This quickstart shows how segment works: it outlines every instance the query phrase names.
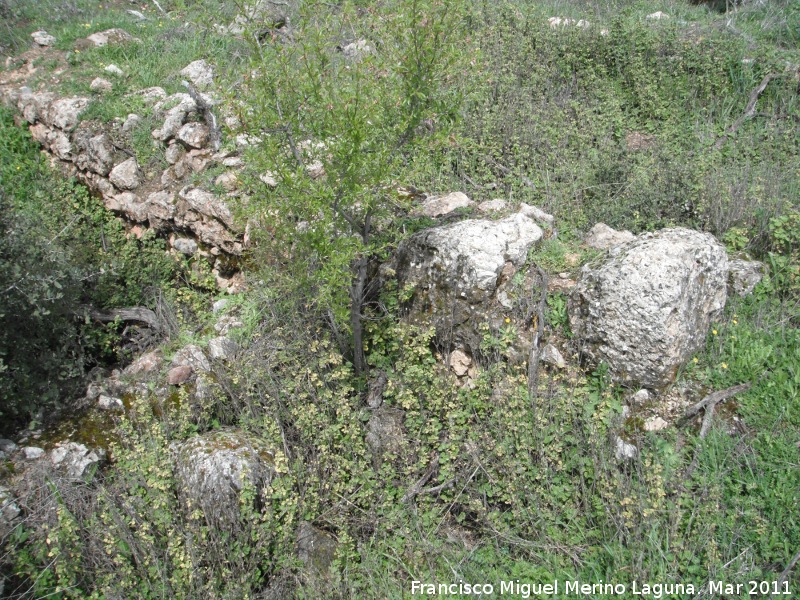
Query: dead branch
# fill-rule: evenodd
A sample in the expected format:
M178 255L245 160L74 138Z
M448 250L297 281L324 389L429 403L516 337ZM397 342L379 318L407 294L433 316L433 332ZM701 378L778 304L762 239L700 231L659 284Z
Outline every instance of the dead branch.
M726 131L714 144L715 149L720 150L729 137L733 135L746 120L754 116L757 102L760 96L764 91L774 75L768 74L755 89L751 92L747 106L744 112Z
M199 112L203 115L204 119L209 130L209 137L213 151L218 151L221 144L221 131L211 106L194 87L188 81L182 81L182 83L187 89L190 96L195 103Z
M430 480L434 473L438 469L439 463L439 458L437 454L432 461L421 478L414 484L408 490L401 500L402 503L408 503L416 496L423 492L423 486Z
M749 382L709 394L690 408L679 421L679 423L684 423L696 415L705 408L707 413L709 405L712 409L719 403L739 393L746 391L752 386Z
M98 310L93 307L85 307L86 311L90 318L105 323L109 323L119 320L123 322L136 322L144 324L156 331L161 331L162 327L161 323L154 311L144 307L134 307L115 309L106 312Z
M789 574L792 570L800 561L800 551L798 551L778 578L776 584L776 592L772 595L780 595L780 592L778 591L787 579Z

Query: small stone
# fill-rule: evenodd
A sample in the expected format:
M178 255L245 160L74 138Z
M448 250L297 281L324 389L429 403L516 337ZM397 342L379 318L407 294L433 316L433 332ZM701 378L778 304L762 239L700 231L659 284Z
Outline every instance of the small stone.
M458 209L468 207L474 205L474 202L465 194L461 192L455 192L444 195L427 199L415 212L416 214L434 218L447 215Z
M182 145L178 144L172 144L166 149L165 154L165 159L167 163L173 165L177 163L185 156L186 152Z
M192 368L186 364L182 366L174 367L168 373L167 380L169 385L180 385L188 381L191 377L193 373Z
M638 453L638 448L634 445L626 442L620 437L616 438L615 456L618 461L629 460L635 459Z
M320 178L326 174L324 166L322 162L317 159L310 164L306 166L306 170L308 174L312 179L316 179Z
M274 176L271 172L267 172L259 175L259 180L266 184L268 186L272 188L278 187L277 181Z
M213 76L214 72L212 66L203 59L194 61L181 70L180 74L186 78L198 88L204 88L213 85Z
M199 149L204 147L208 141L209 135L208 127L204 124L191 122L183 125L177 133L176 138L191 148Z
M568 365L559 350L553 344L547 344L543 349L541 355L541 360L547 364L554 366L559 369L564 369Z
M124 406L121 399L103 394L99 394L97 405L100 409L109 411L114 410L123 410Z
M237 188L239 183L237 175L235 172L227 172L219 175L215 180L215 185L222 188L226 191L233 191Z
M141 175L136 158L132 157L117 165L110 173L109 179L116 187L122 190L131 190L137 188L141 183Z
M735 294L744 297L751 294L756 286L762 279L766 269L763 263L756 261L750 261L739 259L729 261L728 295Z
M630 402L635 405L641 405L648 402L651 398L650 393L647 389L640 389L630 398Z
M243 327L243 322L236 318L230 315L223 315L214 326L214 330L220 335L227 335L230 331L230 330Z
M519 212L541 225L548 227L553 227L555 220L553 216L539 208L525 203L521 203L520 206Z
M507 203L504 199L496 199L485 201L477 205L477 210L483 213L499 212L505 210L507 207Z
M158 370L161 366L163 361L159 352L157 351L152 351L144 354L139 357L123 370L123 374L127 376L135 376L148 373L152 373Z
M139 41L124 30L118 28L114 28L102 32L98 32L87 36L86 40L95 47L103 47L107 45L115 45L128 42Z
M212 306L212 313L218 313L225 309L225 308L229 303L229 299L224 298L214 302Z
M228 338L223 336L209 340L208 351L212 359L228 360L234 356L238 350L237 344Z
M108 64L104 69L104 71L115 76L122 77L124 73L117 65L113 64Z
M43 47L48 47L54 45L56 42L56 38L43 30L32 32L31 36L36 44Z
M225 157L227 158L222 159L223 166L231 168L238 168L244 166L244 161L242 157L238 156Z
M44 455L45 451L41 448L28 446L23 448L22 451L25 459L30 460L35 460L40 458Z
M659 431L667 428L669 424L665 420L660 417L656 416L657 417L652 417L646 420L644 427L646 431Z
M361 39L343 46L342 51L345 57L353 59L354 58L358 58L372 53L372 49L366 40Z
M122 128L124 132L130 132L141 124L142 119L139 115L131 113L127 117L123 124Z
M646 20L659 20L670 19L669 15L661 11L657 11L646 16Z
M8 439L0 439L0 450L9 454L15 452L18 448L16 444L12 441Z
M598 223L592 227L585 239L585 244L591 248L603 250L612 248L635 239L634 234L627 230L617 231L608 226L603 223Z
M127 13L136 18L142 21L146 21L147 19L144 14L140 12L135 10L130 9L125 11L127 12Z
M471 366L472 366L472 358L461 350L456 350L451 353L449 360L449 365L457 377L462 377L468 374Z
M93 92L101 94L111 92L113 89L113 84L109 81L103 78L98 77L93 80L90 84L90 88Z
M176 238L172 243L172 247L179 252L187 256L193 256L197 252L198 248L197 243L193 240L189 238Z
M208 360L200 347L193 344L189 344L176 352L172 361L172 366L190 366L194 371L207 372L211 370L210 364Z

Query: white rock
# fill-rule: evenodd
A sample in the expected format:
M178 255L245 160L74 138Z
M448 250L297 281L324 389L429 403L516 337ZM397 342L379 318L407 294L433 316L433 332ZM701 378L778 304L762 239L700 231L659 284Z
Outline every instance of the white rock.
M667 428L669 424L663 419L660 417L656 416L650 418L645 421L644 427L646 431L659 431Z
M142 21L144 21L148 20L146 16L142 13L138 11L130 9L129 9L125 11L132 16Z
M611 249L604 262L595 266L585 265L569 299L568 309L571 328L577 341L582 342L584 354L594 363L606 362L614 379L626 383L637 382L644 387L660 388L672 382L678 371L704 344L711 320L719 316L727 300L728 259L725 249L712 235L682 228L674 228L641 235L631 242Z
M238 350L237 344L228 338L223 336L210 339L208 345L209 354L213 360L214 359L227 360L235 356Z
M117 65L113 64L109 64L103 69L108 73L120 77L124 75L124 72Z
M229 299L224 298L214 302L212 306L212 312L215 313L222 312L229 303Z
M4 439L0 439L0 450L9 454L14 452L19 448L12 440Z
M179 144L172 144L166 149L165 154L165 159L167 163L173 165L180 161L186 154L186 152L183 146Z
M468 207L476 204L467 195L461 192L453 192L443 196L433 197L426 200L418 209L414 211L417 214L433 218L447 215L460 208Z
M32 32L31 36L36 44L43 47L53 46L56 42L56 38L43 30Z
M657 20L670 19L669 15L661 11L658 11L647 15L646 18L648 20Z
M277 181L274 176L271 172L266 172L259 175L259 180L266 184L268 186L272 188L278 187Z
M86 39L92 43L96 47L102 47L108 45L115 45L128 42L139 41L124 30L117 28L113 28L108 30L89 35Z
M171 367L187 366L191 367L195 372L209 372L211 367L209 362L201 348L193 344L190 344L179 350L175 354L171 363Z
M45 451L41 448L28 446L21 449L24 456L26 460L34 460L38 459L44 455Z
M519 212L541 225L545 225L547 227L552 227L555 221L554 217L537 207L521 202Z
M49 106L48 115L48 120L51 125L64 131L71 131L77 124L81 113L89 106L90 99L82 97L74 97L70 98L63 98L55 101Z
M206 61L201 59L194 61L181 70L180 74L191 82L198 88L206 88L213 85L214 68Z
M618 461L630 460L635 459L638 453L638 449L635 445L625 442L621 437L616 437L615 456Z
M483 213L499 212L505 210L507 207L507 202L502 199L498 198L479 203L476 208L479 211Z
M618 231L602 223L596 223L588 233L585 239L585 244L591 248L603 250L609 249L635 239L636 236L628 230Z
M141 173L135 157L131 157L113 168L109 175L109 179L118 189L125 190L131 190L140 186L141 182Z
M651 398L650 392L646 389L639 389L630 399L631 403L635 405L641 405L648 402Z
M766 270L765 265L758 261L749 261L740 259L730 260L729 267L730 267L729 284L729 295L738 294L741 298L751 294L757 284L761 281Z
M456 349L450 354L449 365L457 377L462 377L468 374L472 365L472 359L464 351Z
M541 359L544 363L552 365L560 369L566 368L567 364L559 350L553 344L547 344L542 350Z
M175 138L192 148L199 149L204 147L208 141L209 135L208 127L201 123L192 122L184 124L177 133Z
M111 396L103 394L100 394L98 398L98 408L109 411L116 410L124 410L124 405L121 399Z
M106 454L101 450L91 450L84 445L74 442L68 442L60 444L50 452L50 459L53 465L66 472L69 477L75 480L79 480L83 478L88 468L100 462Z
M141 124L142 119L139 115L131 113L127 117L123 124L122 128L124 132L129 132L133 130Z
M189 238L176 238L172 243L172 247L179 252L187 256L191 256L197 253L198 247L197 243L193 240Z
M242 157L238 156L230 156L222 159L223 166L231 168L239 168L244 166L244 161Z
M372 49L367 40L361 39L346 45L342 48L343 55L348 58L357 58L372 53Z
M93 92L98 93L107 93L113 91L113 84L106 79L98 77L93 80L90 84L90 88Z

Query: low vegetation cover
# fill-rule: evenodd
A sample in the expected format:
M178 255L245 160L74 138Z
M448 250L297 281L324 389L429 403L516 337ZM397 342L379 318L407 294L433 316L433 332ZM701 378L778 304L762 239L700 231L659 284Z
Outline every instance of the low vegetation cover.
M213 61L243 129L261 140L247 149L247 200L236 207L256 242L243 261L249 289L230 299L223 312L242 320L232 337L241 349L235 362L216 362L207 378L214 391L198 404L187 387L173 388L166 402L157 401L157 384L129 398L114 427L109 464L81 485L33 467L19 493L26 517L3 540L0 563L5 595L16 598L398 598L412 595L414 583L460 585L452 597L470 597L462 584L545 583L624 584L623 598L650 585L651 597L748 597L749 581L768 582L786 599L800 593L798 573L787 568L800 549L800 193L798 9L796 3L572 2L402 0L286 3L283 23L263 12L235 36L223 28L248 9L241 2L160 0L135 7L145 19L130 15L128 3L0 0L0 45L10 68L36 28L53 33L73 75L60 92L88 94L90 74L113 61L132 81L93 103L83 118L106 120L142 113L132 148L141 165L164 163L152 141L149 109L123 91L160 84L169 92L183 91L177 72L197 57ZM512 346L525 333L513 323L486 328L475 375L467 386L446 368L447 341L402 317L410 291L386 282L379 269L403 239L433 223L413 211L414 191L464 191L476 202L500 197L536 205L555 215L559 234L530 252L528 266L573 276L598 255L581 245L582 235L597 221L638 233L677 225L710 231L733 254L763 260L769 273L749 297L732 297L704 344L663 396L695 398L745 382L752 386L720 407L711 430L701 436L694 420L653 432L625 406L633 391L613 382L605 368L578 369L579 346L571 340L565 294L549 293L544 307L545 335L573 351L568 369L543 369L533 388L527 365L512 359ZM168 314L173 325L157 343L167 357L189 342L204 345L214 336L213 285L194 260L165 253L165 241L148 232L138 239L81 186L54 170L5 108L0 114L0 398L1 427L11 433L82 396L91 368L113 366L132 345L119 323L100 326L84 310L140 305ZM243 483L238 522L222 530L181 500L173 467L176 445L193 436L225 428L242 429L273 449L275 476L264 490ZM402 414L399 435L376 450L365 434L374 413L366 398L382 373L384 414ZM124 24L142 44L77 51L72 43L88 32ZM335 541L335 553L319 564L298 556L298 530L305 522ZM549 25L553 16L590 21L589 27ZM619 459L618 439L639 449L633 457ZM53 67L42 57L38 76L47 77ZM316 160L326 173L320 178L306 167ZM535 588L529 597L566 597ZM271 187L258 178L267 171L279 184ZM0 474L12 478L12 462L2 462ZM224 148L239 131L224 129ZM645 19L659 9L670 18Z

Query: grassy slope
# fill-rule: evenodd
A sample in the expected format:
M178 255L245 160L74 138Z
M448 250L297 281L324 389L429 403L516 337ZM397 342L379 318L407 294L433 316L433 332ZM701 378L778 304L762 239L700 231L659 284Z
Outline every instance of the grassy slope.
M645 434L636 419L625 421L620 413L626 392L610 385L600 373L545 374L536 403L527 399L525 373L502 362L485 366L473 390L458 389L443 370L428 335L399 326L390 318L373 327L370 342L372 364L389 369L388 404L406 409L407 442L397 458L373 465L363 440L364 411L347 365L305 313L297 290L278 273L260 273L271 284L240 300L247 327L241 341L250 348L235 371L221 373L229 393L224 404L208 407L199 419L181 410L157 420L144 400L130 416L115 470L107 479L95 511L65 500L51 536L61 561L47 568L41 539L17 540L14 567L45 596L59 585L143 597L221 597L294 579L294 528L305 518L336 533L341 552L328 582L303 584L293 593L345 597L402 597L414 579L432 582L571 579L650 583L773 580L800 546L798 444L800 440L800 362L796 292L764 284L750 300L733 300L703 353L682 374L678 389L716 389L751 380L754 388L731 403L730 415L702 442L692 427ZM784 62L798 65L796 11L792 4L743 7L731 17L732 33L723 15L677 2L517 4L476 5L469 25L482 50L465 90L465 113L456 144L442 156L415 163L408 177L426 190L463 189L479 201L500 195L537 204L557 214L563 238L531 258L554 272L573 269L564 256L578 249L574 238L597 220L639 231L677 223L705 228L760 256L775 248L768 219L798 206L797 81ZM140 27L117 5L97 11L95 2L19 3L20 28L7 30L1 43L13 46L35 28L46 28L66 51L76 37L111 26L124 26L143 39L143 47L69 53L75 78L63 91L87 94L89 81L112 61L128 73L128 89L158 84L178 92L180 67L200 57L225 65L223 79L236 83L246 50L206 29L201 10L162 1L172 18L159 18L148 4L150 20ZM182 514L173 496L166 443L219 423L244 426L292 453L263 513L231 539L208 532L195 516ZM441 458L437 484L456 479L453 487L403 506L399 500L436 453ZM720 151L713 142L743 112L750 92L768 72L780 75L759 99L758 111ZM138 109L120 91L93 106L90 116L107 119ZM620 429L641 448L637 460L621 465L613 458L613 438ZM590 19L591 30L550 31L545 18L554 15ZM651 147L634 151L625 142L630 131L652 136ZM550 309L554 335L566 335L556 300ZM647 23L643 16L660 9L672 15L668 22ZM465 176L479 184L498 183L498 191L471 186ZM149 123L143 131L141 154L148 150ZM697 468L685 475L697 451ZM126 525L122 513L141 525Z

